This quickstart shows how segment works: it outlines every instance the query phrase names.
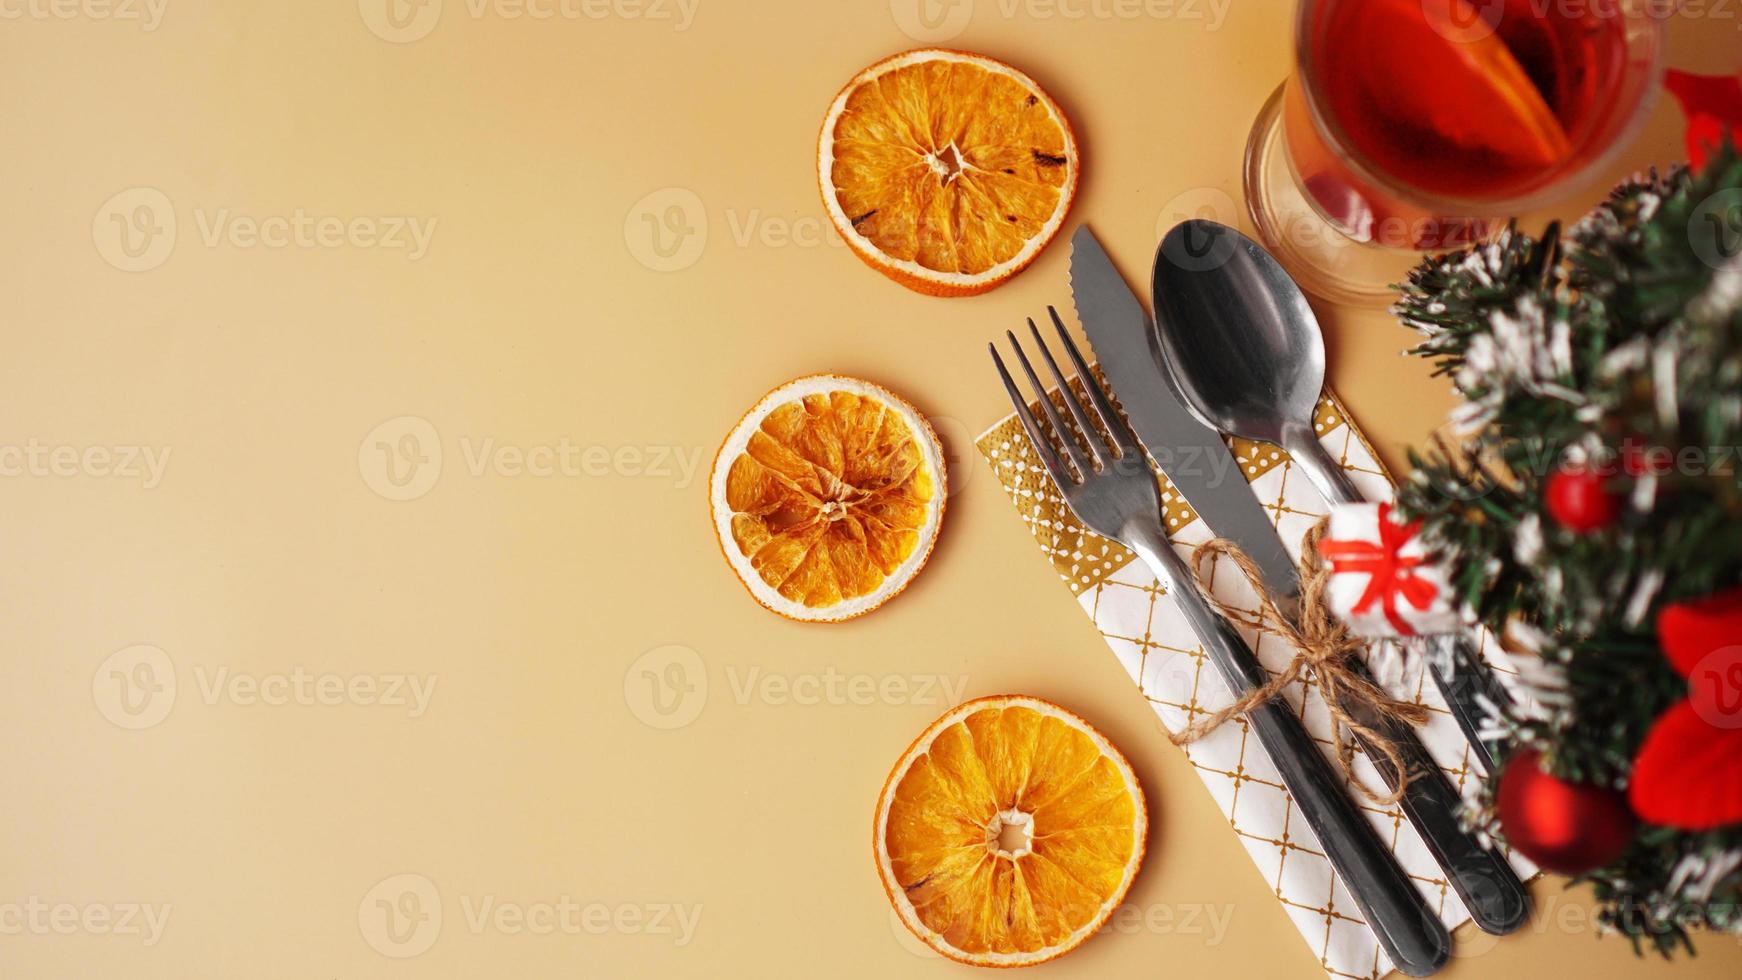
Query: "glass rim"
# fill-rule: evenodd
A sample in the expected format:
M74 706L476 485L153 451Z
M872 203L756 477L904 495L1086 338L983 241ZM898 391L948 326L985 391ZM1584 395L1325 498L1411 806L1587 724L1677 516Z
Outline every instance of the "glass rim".
M1296 7L1294 38L1294 82L1303 86L1303 101L1317 136L1361 179L1411 203L1447 216L1485 218L1522 212L1555 200L1571 185L1581 184L1613 163L1633 139L1654 107L1666 68L1663 18L1652 13L1653 0L1610 0L1621 17L1639 17L1648 26L1649 50L1645 53L1648 63L1632 107L1614 127L1607 146L1572 169L1550 172L1539 184L1502 198L1473 198L1434 192L1389 174L1374 164L1327 115L1312 62L1309 32L1312 25L1311 14L1329 4L1348 0L1299 0Z

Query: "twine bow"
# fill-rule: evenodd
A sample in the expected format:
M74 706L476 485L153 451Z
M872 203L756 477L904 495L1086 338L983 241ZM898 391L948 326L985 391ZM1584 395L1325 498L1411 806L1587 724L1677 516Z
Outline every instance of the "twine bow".
M1198 741L1232 718L1270 700L1310 669L1332 721L1332 738L1337 747L1339 766L1364 795L1379 805L1390 805L1400 799L1409 776L1398 749L1379 726L1385 723L1419 725L1429 719L1426 707L1392 697L1352 662L1364 645L1328 608L1324 594L1332 571L1319 558L1320 541L1329 523L1325 517L1304 538L1300 566L1302 592L1297 623L1282 614L1262 584L1262 575L1250 557L1234 543L1218 537L1197 547L1192 563L1210 601L1229 619L1250 618L1210 593L1203 567L1205 558L1228 557L1252 585L1259 596L1258 631L1283 639L1297 651L1293 660L1267 683L1237 698L1233 703L1194 722L1170 738L1178 746ZM1352 766L1356 742L1344 736L1345 731L1359 739L1368 752L1383 755L1399 777L1390 794L1377 793L1355 778Z
M1400 596L1417 610L1427 609L1437 595L1437 589L1432 583L1417 576L1414 569L1425 562L1421 556L1402 556L1401 547L1419 530L1419 524L1400 525L1390 520L1390 504L1382 503L1377 507L1379 542L1355 540L1328 540L1320 542L1319 553L1330 564L1332 572L1367 572L1370 576L1367 588L1352 607L1353 612L1364 615L1378 602L1386 618L1401 637L1415 636L1414 628L1400 613L1397 603Z

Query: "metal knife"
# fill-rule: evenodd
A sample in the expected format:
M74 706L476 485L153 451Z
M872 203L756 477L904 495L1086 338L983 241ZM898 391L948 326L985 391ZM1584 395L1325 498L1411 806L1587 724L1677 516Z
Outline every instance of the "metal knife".
M1252 514L1268 528L1269 521L1250 492L1230 493L1229 478L1245 484L1219 434L1190 415L1170 389L1157 383L1159 350L1142 307L1087 228L1075 233L1070 264L1071 285L1079 319L1094 347L1100 365L1140 440L1158 462L1172 462L1171 481L1191 484L1205 504L1220 505L1240 519ZM1272 701L1253 710L1247 718L1287 784L1301 813L1318 838L1325 855L1354 898L1380 946L1399 969L1415 977L1435 973L1449 956L1450 937L1395 858L1375 833L1294 712ZM1202 615L1210 624L1197 630L1218 669L1235 692L1262 683L1267 674L1255 655L1220 616ZM1190 618L1193 609L1208 610L1207 602L1187 602L1199 591L1193 582L1181 581L1181 610ZM1221 646L1211 645L1208 638L1217 630L1231 634ZM1186 449L1195 450L1196 465L1184 458ZM1161 544L1171 558L1172 545Z
M1163 473L1214 533L1234 541L1255 561L1266 589L1285 615L1294 615L1300 590L1298 571L1268 515L1238 469L1219 432L1196 418L1175 390L1150 318L1091 231L1083 226L1073 235L1070 275L1078 315L1103 371L1138 435ZM1400 804L1480 928L1496 935L1514 931L1528 918L1529 902L1522 884L1501 855L1485 848L1458 824L1460 798L1409 726L1366 717L1363 721L1385 732L1398 748L1411 778ZM1367 753L1391 786L1397 778L1381 754Z
M1264 573L1268 585L1272 568L1286 569L1291 578L1295 573L1294 564L1261 504L1246 488L1246 481L1220 433L1197 419L1177 396L1163 366L1161 349L1147 313L1088 226L1080 226L1073 236L1069 270L1072 295L1078 318L1094 350L1101 369L1153 461L1202 520L1219 534L1239 540Z

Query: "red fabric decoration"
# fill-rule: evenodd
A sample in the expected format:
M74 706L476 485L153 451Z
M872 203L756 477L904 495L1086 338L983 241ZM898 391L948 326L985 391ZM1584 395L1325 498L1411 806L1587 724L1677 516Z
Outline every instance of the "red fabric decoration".
M1666 711L1653 725L1635 758L1629 796L1635 813L1651 823L1693 831L1706 830L1742 822L1742 591L1740 587L1694 602L1667 606L1658 617L1659 642L1667 659L1689 682L1689 698Z
M1671 70L1665 74L1665 86L1679 102L1687 120L1686 145L1690 163L1696 169L1702 167L1710 151L1720 145L1725 131L1729 132L1733 141L1742 142L1742 76L1709 76Z
M1414 569L1424 564L1424 557L1401 555L1400 550L1420 529L1420 521L1403 526L1390 519L1390 504L1381 502L1378 506L1379 543L1357 540L1321 540L1318 545L1319 554L1331 567L1332 573L1363 572L1371 575L1367 588L1353 606L1353 613L1364 614L1379 602L1387 619L1401 636L1414 636L1414 630L1397 608L1399 596L1419 611L1428 608L1438 594L1437 586L1416 576Z
M1602 867L1617 859L1633 839L1636 821L1621 793L1604 787L1567 782L1542 770L1540 753L1525 749L1511 757L1501 775L1496 798L1497 811L1507 842L1545 869L1572 876Z

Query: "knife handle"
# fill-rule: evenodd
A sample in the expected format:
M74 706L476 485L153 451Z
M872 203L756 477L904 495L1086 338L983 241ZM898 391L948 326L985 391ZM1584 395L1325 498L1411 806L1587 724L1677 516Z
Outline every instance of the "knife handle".
M1451 944L1449 933L1343 788L1342 781L1287 705L1274 699L1249 710L1245 717L1272 761L1288 791L1388 957L1400 971L1417 978L1433 974L1449 959ZM1160 579L1230 688L1238 695L1265 683L1269 676L1231 623L1223 617L1197 587L1197 579L1155 523L1139 522L1122 537Z
M1500 853L1483 846L1474 834L1462 828L1458 816L1462 799L1409 724L1384 718L1374 712L1357 710L1358 721L1380 732L1393 746L1410 778L1398 803L1480 929L1494 935L1504 935L1521 927L1529 917L1530 899L1522 881ZM1387 757L1362 738L1362 747L1388 787L1396 789L1399 777Z

